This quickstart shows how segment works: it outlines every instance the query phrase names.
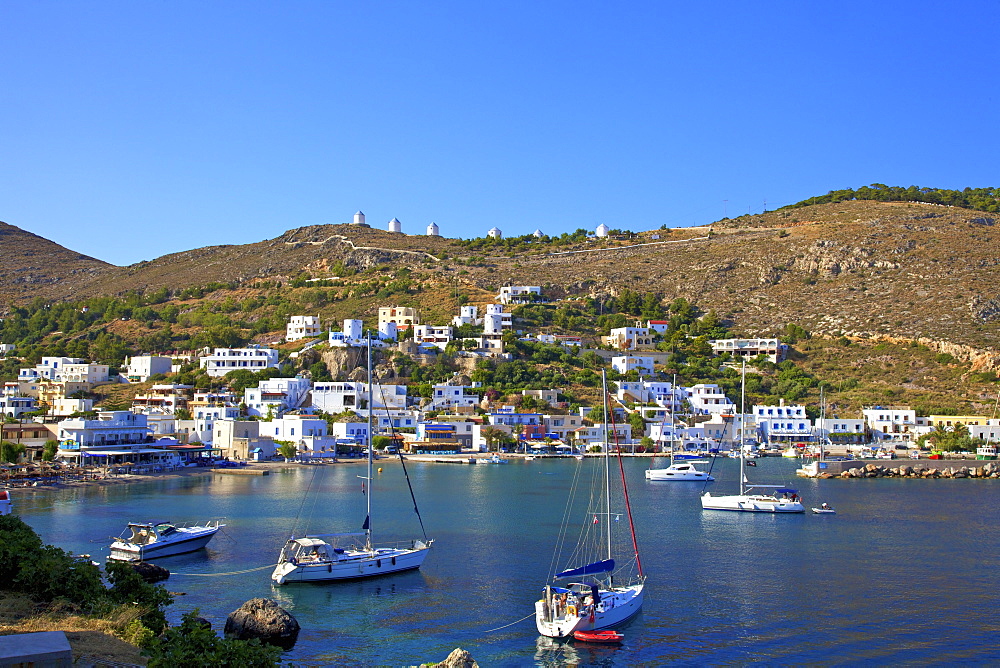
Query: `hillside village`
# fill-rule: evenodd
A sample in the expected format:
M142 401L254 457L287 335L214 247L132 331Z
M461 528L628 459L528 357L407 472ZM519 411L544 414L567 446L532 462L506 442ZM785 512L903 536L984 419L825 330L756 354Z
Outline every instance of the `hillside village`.
M352 318L329 329L316 315L293 315L287 320L283 349L264 345L207 348L180 356L159 354L133 355L116 374L109 365L78 358L45 356L35 366L19 367L17 379L4 382L0 397L4 442L26 462L49 460L161 469L212 458L248 461L286 457L308 462L358 456L369 439L368 420L373 424L372 438L382 450L435 455L502 450L537 455L556 455L601 451L606 438L633 452L663 452L674 449L696 452L731 451L741 442L762 450L840 445L911 449L944 432L961 432L967 444L1000 442L1000 420L984 415L919 415L911 406L867 405L858 417L815 415L815 408L779 397L741 408L719 383L680 384L668 372L672 354L660 344L677 329L677 319L648 319L617 327L593 339L514 328L514 308L549 302L541 286L504 285L485 308L464 304L448 324L424 323L416 307L382 306L377 309L377 325ZM613 392L613 416L606 417L600 405L570 405L564 388L526 389L504 396L475 377L492 362L513 360L527 344L577 359L585 357L593 368L607 368ZM777 338L701 338L697 340L712 363L728 374L730 395L742 364L755 371L785 364L791 346ZM390 355L431 365L446 355L471 364L469 374L456 372L419 393L385 367ZM127 406L110 407L97 404L92 391L110 384L143 384ZM351 360L349 378L332 379L324 361L292 374L295 361L319 353ZM376 369L389 380L368 384L362 369L369 345L382 362ZM212 380L210 388L172 381L195 368ZM0 353L16 356L15 345L3 343Z

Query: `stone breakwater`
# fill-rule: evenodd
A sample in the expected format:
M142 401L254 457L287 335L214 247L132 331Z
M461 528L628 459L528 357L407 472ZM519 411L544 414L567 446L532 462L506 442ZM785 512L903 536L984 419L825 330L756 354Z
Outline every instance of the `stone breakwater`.
M838 475L830 475L826 477L847 479L864 478L904 478L937 479L946 478L950 479L971 478L1000 478L1000 462L986 462L979 466L953 466L937 468L924 466L919 464L894 467L874 464L868 464L861 467L844 470Z

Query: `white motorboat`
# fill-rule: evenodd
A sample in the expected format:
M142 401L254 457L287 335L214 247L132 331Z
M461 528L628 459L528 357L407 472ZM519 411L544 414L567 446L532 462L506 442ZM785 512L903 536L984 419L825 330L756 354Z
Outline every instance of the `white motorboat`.
M123 561L141 561L183 554L204 548L223 525L217 521L195 526L179 526L169 522L162 522L129 523L121 536L112 539L109 559Z
M646 479L654 481L691 481L710 482L715 479L706 472L698 470L695 465L697 463L703 463L705 460L680 460L676 461L672 461L668 467L661 469L649 469L645 471L645 475Z
M585 467L596 476L592 486L585 483L578 485L580 475L576 477L571 493L570 506L579 486L579 494L588 501L580 542L573 549L566 545L569 562L582 565L560 571L552 576L552 581L569 581L564 586L546 585L543 589L543 597L535 602L535 619L538 632L543 636L558 638L572 637L574 633L611 628L624 622L639 612L643 603L645 577L640 560L619 447L615 446L618 462L613 476L610 462L611 455L605 430L603 466ZM628 522L619 521L623 516L612 509L613 486L615 497L623 501ZM618 564L612 555L617 551L628 555L623 564ZM616 540L615 529L622 530L621 541ZM553 565L562 560L557 552ZM599 494L591 495L591 490L599 490ZM623 533L627 523L629 534ZM605 403L608 397L605 384Z
M817 514L835 514L836 512L829 504L824 503L819 507L815 507L811 508L812 513Z
M279 585L294 582L313 582L355 579L379 576L419 568L433 542L424 535L422 539L377 545L373 541L372 516L372 498L374 491L372 433L372 412L368 411L368 457L367 476L363 478L362 488L366 494L366 516L360 532L309 535L289 538L282 549L270 579ZM368 343L368 406L372 405L371 341ZM400 462L405 474L405 462L400 455ZM419 521L420 517L414 498L414 508ZM424 523L420 520L422 533Z
M508 460L499 456L499 455L495 453L490 457L485 459L483 463L496 464L509 464Z
M12 503L9 491L7 490L0 490L0 515L12 514Z
M799 500L797 491L773 485L749 485L745 472L747 458L740 456L740 478L738 494L728 495L714 495L708 492L702 494L701 501L704 510L724 510L729 511L783 513L805 513L805 507ZM743 376L744 380L741 384L741 403L745 405L745 362L743 368ZM774 493L754 492L753 489L773 488ZM739 452L743 453L744 449L741 443ZM741 406L741 421L744 413ZM740 431L741 439L743 430L741 425Z

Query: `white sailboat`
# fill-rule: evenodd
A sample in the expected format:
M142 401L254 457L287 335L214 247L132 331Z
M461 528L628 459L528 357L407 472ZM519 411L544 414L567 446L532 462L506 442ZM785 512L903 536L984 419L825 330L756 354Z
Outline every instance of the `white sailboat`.
M360 532L308 535L297 538L293 535L284 545L271 578L276 584L356 579L378 576L420 568L433 542L424 535L423 539L378 545L373 542L372 515L372 498L374 491L373 468L371 342L369 338L368 355L368 419L367 476L363 479L366 486L366 517Z
M609 444L605 425L603 466L592 465L596 477L590 498L594 505L589 507L579 541L569 558L575 565L552 575L553 582L544 586L542 598L535 602L535 617L537 630L542 636L562 638L617 626L639 612L643 602L645 578L639 556L620 450L616 445L620 490L626 513L631 540L630 557L625 564L618 564L613 556L616 549L614 528L622 525L620 513L614 512L612 505L612 475ZM607 416L607 392L605 384L604 398ZM558 586L552 583L561 581L566 583Z
M739 493L734 495L714 495L706 491L700 499L704 510L720 510L750 512L789 513L805 513L805 507L798 499L796 490L784 488L776 485L750 485L745 473L746 465L743 443L743 422L745 414L745 361L743 365L741 388L740 443L740 472ZM773 490L773 494L759 491L766 488Z

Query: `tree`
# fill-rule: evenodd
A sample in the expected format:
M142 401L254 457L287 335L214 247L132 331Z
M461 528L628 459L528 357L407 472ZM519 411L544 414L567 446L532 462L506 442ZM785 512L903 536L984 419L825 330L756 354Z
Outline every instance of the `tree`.
M43 450L42 460L49 462L53 461L58 450L59 442L55 440L49 440L44 443Z
M298 452L296 445L292 441L282 440L275 440L274 443L279 446L278 449L278 453L288 461L294 458Z
M645 435L645 430L646 424L640 413L637 411L629 414L629 422L632 432L633 440L638 436L640 437Z
M174 415L177 420L192 420L192 415L189 409L182 408L178 408L174 410Z
M505 432L493 426L485 426L480 433L486 442L488 451L494 451L494 446L499 444L506 436Z
M2 441L0 444L0 461L14 464L18 462L21 456L25 455L26 447L22 444L18 444L7 441Z

